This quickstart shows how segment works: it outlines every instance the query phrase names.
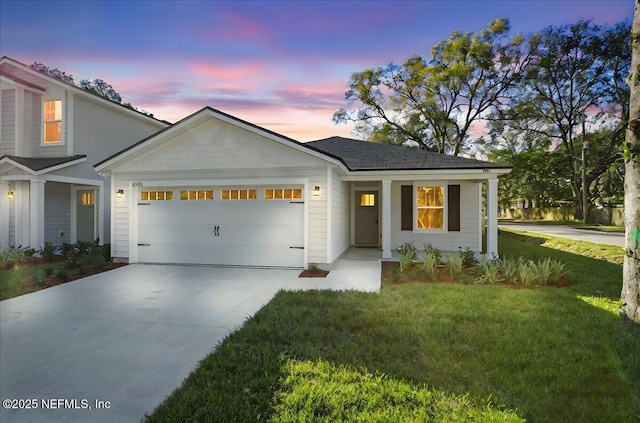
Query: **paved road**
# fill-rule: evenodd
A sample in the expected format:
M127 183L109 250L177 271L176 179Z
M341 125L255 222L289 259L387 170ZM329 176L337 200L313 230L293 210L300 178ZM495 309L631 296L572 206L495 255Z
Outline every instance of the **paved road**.
M499 227L520 231L534 233L540 233L570 239L624 247L624 233L609 233L592 230L579 229L565 225L548 225L504 222L500 222Z

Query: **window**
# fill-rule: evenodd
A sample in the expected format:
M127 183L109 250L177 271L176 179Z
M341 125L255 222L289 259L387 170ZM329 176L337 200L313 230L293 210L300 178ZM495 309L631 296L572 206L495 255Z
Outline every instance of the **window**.
M363 207L375 207L375 194L373 193L362 193L360 196L360 206Z
M416 225L417 229L444 229L444 193L443 186L417 186L417 196L416 200L417 214Z
M44 100L44 143L62 142L62 100Z
M180 200L213 200L214 198L213 190L180 190Z
M81 204L89 206L94 205L94 193L92 192L84 192L82 193L81 194Z
M257 190L253 189L235 189L231 190L221 190L221 199L226 200L255 200L257 197Z
M279 199L302 199L302 189L296 189L298 188L291 189L288 188L284 189L264 189L264 198L268 200Z
M173 198L173 191L141 191L141 201L171 201Z

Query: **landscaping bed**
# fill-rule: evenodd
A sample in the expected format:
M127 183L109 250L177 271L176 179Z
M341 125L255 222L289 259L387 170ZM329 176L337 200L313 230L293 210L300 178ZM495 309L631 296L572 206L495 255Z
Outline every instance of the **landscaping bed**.
M100 245L96 243L81 242L74 244L64 244L58 247L48 244L40 251L26 249L15 247L0 252L0 301L68 282L123 266L127 263L113 263L109 257L109 246Z

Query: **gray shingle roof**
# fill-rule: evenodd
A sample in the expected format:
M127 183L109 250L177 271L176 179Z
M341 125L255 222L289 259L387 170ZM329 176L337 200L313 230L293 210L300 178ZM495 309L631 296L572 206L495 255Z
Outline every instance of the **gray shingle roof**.
M414 170L447 169L464 169L511 168L510 165L496 163L461 157L456 157L428 151L386 144L377 143L334 136L329 138L308 142L305 145L339 159L351 170Z
M45 158L39 157L24 157L9 155L0 155L0 160L6 158L37 172L42 170L78 160L86 157L86 155L79 155L63 157L49 157Z

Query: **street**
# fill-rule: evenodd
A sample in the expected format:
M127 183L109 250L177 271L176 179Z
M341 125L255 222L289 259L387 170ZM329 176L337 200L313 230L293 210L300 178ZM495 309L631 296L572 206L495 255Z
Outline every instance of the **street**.
M624 233L612 233L602 232L595 230L580 229L565 225L550 225L504 222L500 222L498 226L501 228L510 229L524 232L537 233L560 237L570 239L617 246L624 248Z

